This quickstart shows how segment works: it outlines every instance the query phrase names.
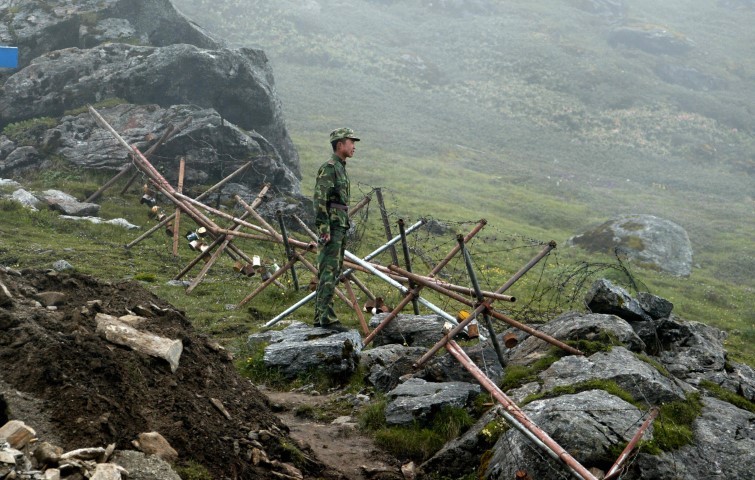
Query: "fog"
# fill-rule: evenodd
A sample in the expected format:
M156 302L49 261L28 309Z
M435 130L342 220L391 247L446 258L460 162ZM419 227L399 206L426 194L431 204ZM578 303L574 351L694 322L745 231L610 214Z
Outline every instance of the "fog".
M749 273L755 266L752 237L755 232L755 140L755 28L755 3L751 0L708 1L592 0L535 1L451 0L173 0L178 8L209 32L234 47L263 48L271 63L290 132L295 139L323 138L335 127L350 125L362 135L359 154L375 170L389 170L394 157L447 162L458 168L460 182L468 169L500 175L507 181L550 192L563 201L590 202L598 216L622 213L651 213L684 225L702 259L712 262L721 254L705 249L731 247L718 267L736 281L755 286Z

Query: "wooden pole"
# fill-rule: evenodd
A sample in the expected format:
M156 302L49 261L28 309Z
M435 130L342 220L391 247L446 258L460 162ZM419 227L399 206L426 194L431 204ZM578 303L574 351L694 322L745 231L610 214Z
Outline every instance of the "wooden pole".
M174 257L178 256L178 245L180 233L180 209L177 207L175 211L175 216L173 226L173 255ZM178 193L182 193L185 170L185 159L182 155L179 160L179 168L177 190Z

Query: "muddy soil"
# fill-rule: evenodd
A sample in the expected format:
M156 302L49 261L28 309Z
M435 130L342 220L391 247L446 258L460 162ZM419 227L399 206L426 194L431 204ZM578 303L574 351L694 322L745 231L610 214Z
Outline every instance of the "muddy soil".
M324 395L312 395L300 393L263 390L280 419L288 426L290 435L301 444L308 446L322 462L330 466L350 480L395 480L404 479L401 469L401 462L378 447L371 437L360 433L352 422L342 423L316 419L300 413L310 408L327 410L332 402L338 398L339 392Z
M0 401L2 420L19 418L67 450L115 443L119 449L133 449L131 442L140 432L159 431L180 454L179 463L191 461L203 464L216 479L280 479L270 464L254 465L250 460L253 443L249 432L268 431L263 446L270 459L297 465L306 478L337 479L345 476L317 459L313 452L292 438L287 426L271 411L268 399L249 381L237 374L230 355L211 339L196 332L184 314L133 282L107 283L85 275L40 271L5 272L0 268L0 282L6 286L13 301L0 306ZM107 342L95 332L94 308L86 306L90 300L102 300L100 312L116 316L136 311L149 318L139 329L184 342L178 370L172 374L167 362ZM65 293L65 302L54 310L43 307L33 299L38 293L51 291ZM218 399L230 414L230 420L211 402ZM293 452L289 445L299 445L299 452Z

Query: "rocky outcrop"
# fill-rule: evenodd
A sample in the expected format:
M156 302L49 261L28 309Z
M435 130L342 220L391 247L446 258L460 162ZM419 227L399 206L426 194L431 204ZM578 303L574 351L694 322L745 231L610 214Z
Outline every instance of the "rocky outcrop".
M435 344L443 335L443 326L445 322L442 318L437 315L410 315L400 314L395 318L376 335L374 342L376 346L395 343L410 346L429 347ZM373 316L369 322L370 329L373 329L378 326L383 319L388 315L384 313Z
M726 402L710 397L704 397L702 414L693 424L694 443L657 456L640 453L629 474L621 476L629 480L673 478L683 480L696 480L704 478L750 478L755 470L755 414L738 408Z
M452 382L434 383L415 378L411 378L387 393L388 402L386 406L385 415L386 422L390 425L411 425L416 422L426 426L430 421L442 408L447 406L461 408L469 406L474 397L480 393L480 386L462 382Z
M589 251L613 254L616 249L641 265L648 265L678 276L690 276L692 267L692 246L686 231L680 226L670 221L650 215L624 215L611 220L567 240L567 245L577 245Z
M295 322L284 330L265 332L251 335L247 341L250 346L265 344L263 361L267 367L278 371L288 378L294 378L315 369L319 369L336 378L346 378L354 372L359 362L359 355L362 348L362 342L359 333L355 330L337 333L333 331L308 325L300 322Z
M169 0L81 0L74 2L62 0L27 0L14 3L13 9L6 8L0 18L0 42L19 46L19 60L22 67L27 65L35 58L51 51L74 47L89 48L107 42L137 43L145 45L164 46L181 43L190 44L202 48L216 49L220 47L220 43L177 11Z
M583 465L612 463L612 446L628 441L642 422L642 412L630 404L601 390L591 390L582 393L532 402L523 408L527 415L559 444L564 447ZM562 466L536 448L532 448L529 440L517 430L511 429L504 433L493 448L491 461L484 475L486 479L504 480L515 478L517 470L524 469L533 478L559 478L557 472L564 471Z
M258 162L253 182L238 182L256 194L261 183L269 183L283 196L299 197L299 159L285 126L270 67L264 52L250 48L227 49L178 12L169 0L84 0L80 2L29 0L0 12L0 42L20 46L20 69L0 72L0 127L19 121L44 117L45 121L22 126L28 130L13 138L0 137L0 174L7 176L42 167L46 157L57 154L87 168L117 169L124 163L125 151L93 125L87 114L65 116L57 127L50 128L49 123L69 112L81 111L87 104L127 102L138 106L116 113L127 117L116 127L138 146L150 145L167 127L167 122L182 114L198 116L183 135L174 137L159 155L171 162L180 154L195 164L186 181L215 182L249 159Z
M298 158L284 125L281 106L274 88L272 73L264 53L254 49L208 50L185 44L162 47L145 47L120 44L109 44L85 50L74 48L56 51L35 59L32 64L13 75L5 83L0 101L0 122L7 123L43 116L59 117L66 111L109 98L121 98L136 104L155 103L166 108L173 105L188 104L214 109L226 120L248 130L255 130L274 145L287 166L298 174Z

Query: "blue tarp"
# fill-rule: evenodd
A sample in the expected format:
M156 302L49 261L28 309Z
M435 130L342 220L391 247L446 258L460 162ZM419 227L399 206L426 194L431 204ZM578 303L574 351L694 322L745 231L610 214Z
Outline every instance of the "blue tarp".
M0 46L0 68L18 68L18 47L12 47Z

